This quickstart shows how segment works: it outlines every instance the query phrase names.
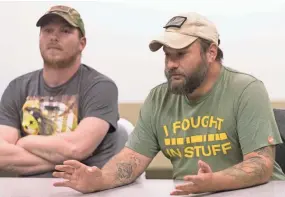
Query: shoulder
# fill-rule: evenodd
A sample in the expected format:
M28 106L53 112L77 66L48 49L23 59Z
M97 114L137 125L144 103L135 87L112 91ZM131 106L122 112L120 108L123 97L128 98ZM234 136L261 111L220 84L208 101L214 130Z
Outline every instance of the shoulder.
M225 72L227 73L228 77L231 81L233 83L241 85L245 85L245 86L255 81L259 80L258 78L251 74L236 70L232 68L227 67L223 67L225 68Z
M253 75L248 73L242 72L228 67L224 67L225 69L225 83L228 88L234 89L236 93L241 93L252 86L258 86L263 87L264 85L262 81Z
M22 87L26 88L29 87L30 84L38 80L39 78L39 76L42 71L42 69L37 70L33 71L32 71L16 77L10 81L8 87L12 87L17 89L17 90L22 88Z
M241 103L245 104L249 104L253 107L252 108L256 107L258 108L261 106L269 106L270 104L270 100L269 95L266 88L264 84L261 80L254 76L250 74L234 70L235 69L226 68L225 72L226 70L228 76L225 78L228 78L226 83L228 83L228 86L224 86L230 91L227 92L233 96L235 101L235 102L239 107Z
M164 108L167 106L171 106L182 98L184 98L184 96L182 95L177 95L170 92L168 88L168 83L166 82L164 82L152 88L146 98L144 102L144 106L153 108L154 111L159 111L159 110Z
M81 65L82 76L85 82L93 83L106 82L114 83L115 84L114 80L110 77L106 75L91 67L84 64Z
M97 91L97 92L101 91L106 90L118 91L118 88L114 80L110 77L102 73L91 67L84 64L82 64L81 67L81 74L82 72L81 79L82 77L81 84L81 88L86 94L86 91L88 91L92 89L96 89Z
M161 100L166 97L169 93L168 89L168 85L167 82L163 82L165 83L162 83L152 88L149 93L147 99L150 100L154 101L159 100Z

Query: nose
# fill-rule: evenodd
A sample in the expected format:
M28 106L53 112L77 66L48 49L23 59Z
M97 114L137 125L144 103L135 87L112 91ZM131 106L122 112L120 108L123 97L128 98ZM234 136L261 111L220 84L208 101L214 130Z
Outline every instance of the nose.
M52 41L58 41L58 34L60 34L56 31L53 31L50 35L51 42Z
M166 64L168 70L169 69L170 70L175 69L179 67L179 61L177 61L169 59Z

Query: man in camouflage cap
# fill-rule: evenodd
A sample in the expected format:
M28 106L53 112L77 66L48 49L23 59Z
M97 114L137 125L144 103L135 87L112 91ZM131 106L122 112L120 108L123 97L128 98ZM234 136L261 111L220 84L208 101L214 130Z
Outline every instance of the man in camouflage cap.
M60 5L51 7L37 22L36 26L40 27L39 45L43 61L43 68L23 75L11 81L3 93L0 105L0 152L8 156L4 158L0 157L0 171L13 172L20 176L29 176L52 177L52 172L56 164L59 164L68 159L74 159L89 165L103 166L119 149L125 142L127 137L118 134L117 130L118 110L118 92L116 84L108 77L81 62L81 54L86 45L85 30L83 21L79 13L73 8ZM122 140L117 139L122 136Z
M50 17L56 15L63 18L64 19L72 26L78 28L81 32L82 36L85 36L85 30L83 21L78 11L77 11L73 8L65 6L59 5L58 6L54 6L49 9L38 21L36 25L38 27L39 27L48 22Z

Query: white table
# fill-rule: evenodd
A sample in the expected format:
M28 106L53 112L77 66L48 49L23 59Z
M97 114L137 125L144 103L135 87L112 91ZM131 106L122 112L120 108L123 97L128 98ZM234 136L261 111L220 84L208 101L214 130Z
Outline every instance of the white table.
M96 193L88 194L82 194L74 190L67 188L59 188L53 186L53 182L58 181L58 179L48 178L0 178L0 196L3 197L77 197L81 196L92 197L162 197L170 196L170 193L173 189L177 182L170 180L147 180L141 179L133 184L100 192ZM240 190L210 194L205 194L191 195L198 197L267 197L285 197L285 181L273 181L266 184L259 186Z

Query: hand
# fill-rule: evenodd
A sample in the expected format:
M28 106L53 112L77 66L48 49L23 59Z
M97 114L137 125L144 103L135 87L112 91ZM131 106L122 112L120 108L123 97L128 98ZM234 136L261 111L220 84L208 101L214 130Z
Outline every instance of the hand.
M21 147L25 149L25 147L26 149L28 145L32 143L33 144L37 143L39 140L34 138L36 137L33 135L28 135L26 136L21 138L17 141L16 145ZM38 135L37 137L39 137Z
M177 185L175 188L176 190L172 192L171 191L171 195L186 195L199 193L210 192L211 190L213 173L209 165L201 160L199 160L198 163L199 170L197 175L189 175L184 177L184 181L190 181L184 184Z
M26 137L20 138L16 143L16 145L22 148L24 148L25 144L25 142L27 135Z
M55 169L61 172L53 172L53 176L59 178L67 179L67 181L58 182L54 183L55 188L56 187L69 187L82 193L89 193L97 191L101 189L103 183L102 178L102 171L96 167L95 166L91 167L87 166L80 162L75 160L68 160L63 163L63 165L57 165L56 164Z

